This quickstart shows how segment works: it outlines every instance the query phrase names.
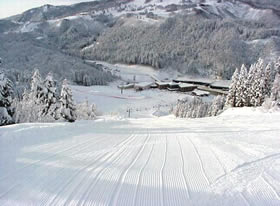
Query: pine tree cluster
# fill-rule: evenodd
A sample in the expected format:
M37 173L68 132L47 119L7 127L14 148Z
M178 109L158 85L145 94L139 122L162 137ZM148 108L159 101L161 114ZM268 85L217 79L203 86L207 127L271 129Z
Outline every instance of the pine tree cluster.
M0 71L0 126L16 123L33 122L52 122L57 120L62 121L74 122L76 120L86 120L95 119L96 115L96 109L95 105L92 105L87 102L76 105L73 100L71 88L69 86L67 80L63 81L60 94L57 91L57 84L53 77L52 73L48 74L45 79L42 79L41 75L38 69L35 70L31 78L30 87L30 92L26 88L20 98L15 98L12 82L7 78L4 72Z
M265 65L263 60L259 59L256 63L251 65L249 71L244 64L240 69L237 68L232 77L232 81L230 87L229 93L228 93L226 101L226 105L232 107L242 107L246 106L251 107L251 106L255 107L262 106L264 102L270 99L274 101L273 105L277 105L277 101L279 101L279 90L280 58L274 63L274 67L272 67L272 62Z
M15 119L16 123L23 122L50 122L56 120L63 119L70 122L74 122L76 119L76 111L70 87L68 85L67 80L64 80L62 85L61 94L57 95L56 83L53 77L52 73L49 73L44 80L42 78L40 74L38 69L36 69L31 79L31 90L28 92L26 89L24 92L21 100L15 101Z
M177 117L184 118L200 118L205 117L216 116L222 112L225 104L225 97L220 95L219 95L211 102L203 102L203 100L202 99L198 97L194 97L194 98L190 100L188 99L179 100L177 104L173 110L173 114Z

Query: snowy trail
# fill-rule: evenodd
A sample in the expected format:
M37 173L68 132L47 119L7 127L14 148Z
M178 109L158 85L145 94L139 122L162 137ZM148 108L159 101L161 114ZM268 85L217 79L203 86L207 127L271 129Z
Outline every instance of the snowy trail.
M218 117L193 120L182 120L169 117L124 120L102 119L96 121L80 122L72 124L29 124L4 127L0 128L0 205L6 206L29 205L81 205L85 206L102 205L149 205L158 206L197 205L201 206L208 205L280 205L280 143L279 139L280 129L279 122L280 114L260 114L253 112L238 116L230 114Z

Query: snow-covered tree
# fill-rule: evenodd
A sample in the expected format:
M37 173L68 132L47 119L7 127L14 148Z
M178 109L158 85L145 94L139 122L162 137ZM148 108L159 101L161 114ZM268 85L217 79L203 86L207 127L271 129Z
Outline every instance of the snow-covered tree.
M265 70L264 79L265 82L263 83L265 84L264 87L264 92L263 90L264 95L266 98L271 96L270 95L270 94L272 86L273 81L272 78L271 63L270 63L266 66Z
M38 69L36 69L33 74L31 81L31 91L29 92L25 89L21 99L14 102L16 109L15 120L17 123L22 122L50 122L54 121L56 117L56 112L55 114L57 108L55 94L56 90L54 81L51 74L49 74L44 82L43 82L40 74Z
M44 101L44 97L46 92L46 88L44 86L40 73L38 69L35 69L35 70L32 77L31 78L31 89L30 96L29 98L33 100L38 105L43 103Z
M280 100L280 74L277 74L275 77L275 79L273 83L273 85L271 91L271 97L273 101L275 101Z
M272 107L276 106L280 107L280 74L276 74L275 79L273 83L273 85L271 91L271 96L270 98L272 102Z
M246 83L247 78L248 74L247 68L246 68L244 64L243 64L241 68L239 78L236 85L236 105L234 106L241 107L242 107L246 105L247 103L247 92L248 94Z
M255 66L256 66L256 69L254 73L254 78L252 83L251 88L252 95L250 104L255 107L260 106L263 102L265 97L263 92L264 92L265 81L264 80L264 67L263 60L261 59L259 59Z
M26 88L25 88L23 93L22 96L22 100L24 101L28 101L29 99L29 94Z
M264 101L266 96L265 91L266 84L265 75L265 69L264 64L262 59L260 59L257 64L257 71L256 77L258 81L258 87L256 91L257 99L257 105L254 106L260 106L262 105ZM261 65L258 66L258 64L259 64Z
M178 101L177 104L173 110L173 114L177 117L184 118L200 118L205 117L207 116L210 105L209 103L203 102L201 98L195 97L191 100L186 99Z
M40 122L44 121L44 118L42 118L41 113L42 109L42 105L35 102L36 99L31 98L32 95L25 90L25 91L23 94L21 99L15 99L13 103L13 104L15 108L15 113L14 118L16 123L35 122Z
M74 122L77 118L76 109L72 96L72 92L70 88L66 79L63 82L61 91L60 102L60 116L64 119L70 122Z
M46 93L44 94L43 101L42 116L49 116L54 118L54 119L58 118L56 116L57 105L56 90L56 82L54 81L52 73L49 73L46 78L44 82L44 90Z
M218 95L213 101L211 107L210 107L208 112L208 116L216 116L221 112L222 112L223 109L225 104L225 97L221 95Z
M277 73L275 77L271 91L270 98L266 98L266 99L262 106L267 109L280 109L280 74Z
M246 80L247 94L247 98L245 107L246 106L252 106L252 99L254 95L255 91L254 91L252 86L255 80L256 66L255 64L252 64L249 70L249 72Z
M12 114L13 116L13 110L11 106L12 104L13 87L12 83L5 75L3 71L0 71L0 126L3 125L5 125L13 123Z
M232 77L231 86L230 84L229 92L227 96L226 103L227 106L234 107L236 106L236 100L237 86L239 79L239 70L237 67Z
M275 79L276 75L279 74L280 74L280 57L275 61L274 65L274 69L272 73L272 79Z
M76 108L77 118L79 120L91 120L96 118L96 106L93 104L89 104L88 100L83 103L77 104Z

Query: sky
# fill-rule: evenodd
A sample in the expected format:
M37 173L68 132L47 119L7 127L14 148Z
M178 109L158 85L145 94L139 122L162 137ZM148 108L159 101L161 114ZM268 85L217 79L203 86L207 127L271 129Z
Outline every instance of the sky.
M81 2L88 1L93 1L91 0L0 0L0 19L3 18L14 15L19 14L27 10L32 8L41 6L46 4L57 5L67 5Z

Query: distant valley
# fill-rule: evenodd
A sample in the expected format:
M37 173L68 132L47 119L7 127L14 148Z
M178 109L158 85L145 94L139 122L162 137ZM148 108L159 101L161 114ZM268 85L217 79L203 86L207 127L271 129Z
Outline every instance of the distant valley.
M52 71L58 80L65 76L78 84L85 84L84 79L91 85L100 84L106 84L114 79L113 75L85 62L85 59L106 61L113 63L140 64L152 66L158 69L176 70L184 74L216 78L229 79L236 67L240 67L244 63L248 66L260 57L264 57L268 60L278 57L280 50L280 30L279 26L280 14L280 5L274 1L268 1L264 4L257 0L232 0L228 1L218 0L130 0L121 1L106 0L81 3L68 6L57 6L47 5L29 10L19 15L0 20L0 55L3 60L3 67L7 69L11 78L25 83L36 66L44 74Z

